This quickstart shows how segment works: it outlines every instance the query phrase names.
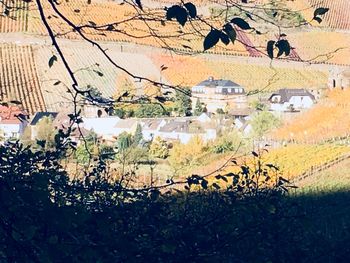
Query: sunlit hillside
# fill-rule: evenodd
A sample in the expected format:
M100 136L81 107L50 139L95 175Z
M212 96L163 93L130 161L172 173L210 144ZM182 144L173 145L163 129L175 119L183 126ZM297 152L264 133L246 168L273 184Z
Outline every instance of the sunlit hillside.
M330 139L338 139L338 137L342 137L349 136L350 126L350 106L349 102L350 96L350 90L334 90L327 93L324 99L323 99L311 109L303 113L291 122L286 124L272 135L275 138L289 140L293 140L311 142L318 142Z
M4 102L15 101L21 102L28 113L32 114L38 111L46 110L46 107L40 86L40 82L37 73L33 50L31 46L20 46L9 44L0 44L0 87L1 93L0 100Z
M309 69L302 66L298 67L290 67L270 66L263 63L255 64L232 62L225 60L210 60L200 57L153 55L152 58L156 65L164 65L168 68L162 72L166 76L167 80L175 85L181 85L190 87L211 76L217 78L230 79L238 83L250 91L254 90L269 91L278 89L282 87L287 88L297 88L320 89L327 87L328 72L324 70Z

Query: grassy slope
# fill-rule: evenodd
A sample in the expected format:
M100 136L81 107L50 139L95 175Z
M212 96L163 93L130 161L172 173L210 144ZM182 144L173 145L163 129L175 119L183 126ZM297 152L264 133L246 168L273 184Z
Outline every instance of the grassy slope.
M316 191L320 190L323 191L345 189L350 188L350 160L347 160L319 173L313 175L305 179L298 183L298 186L304 191Z

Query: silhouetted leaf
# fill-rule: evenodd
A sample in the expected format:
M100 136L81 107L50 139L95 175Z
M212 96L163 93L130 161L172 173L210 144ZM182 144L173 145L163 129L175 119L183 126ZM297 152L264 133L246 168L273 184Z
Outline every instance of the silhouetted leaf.
M220 186L218 184L214 183L211 185L218 190L220 189Z
M177 5L175 5L171 7L166 9L166 19L169 20L173 20L171 19L176 18L176 14L178 9L181 9L181 7Z
M113 25L108 25L106 29L109 31L113 31L115 29Z
M228 45L230 43L230 39L229 39L228 35L223 32L221 32L220 36L220 40L226 45Z
M254 21L255 21L249 13L245 13L248 18Z
M318 21L316 22L321 23L323 20L319 17L314 17L313 20Z
M239 27L244 30L251 29L250 25L244 20L240 18L236 17L237 18L233 18L231 21L231 23L235 24Z
M291 50L289 42L287 40L281 39L283 40L279 40L276 44L276 46L279 50L279 51L277 55L277 57L280 57L283 53L287 56L289 55Z
M226 24L225 25L223 31L224 29L224 31L228 36L233 44L234 44L234 42L236 39L236 32L232 26L232 25L228 23Z
M3 16L6 16L4 17L9 16L10 12L11 11L7 8L5 8L3 12Z
M179 8L176 14L176 19L179 23L180 25L184 26L186 24L188 15L187 10L181 7L180 10Z
M88 21L89 24L93 26L96 26L96 23L93 21Z
M46 140L37 140L36 143L43 148L44 148L46 144Z
M254 151L252 151L252 155L256 157L260 156Z
M162 103L166 102L166 98L161 96L155 96L155 99Z
M201 185L203 189L207 189L208 187L208 181L204 179L201 181Z
M56 86L60 84L62 82L58 80L59 81L57 81L52 85Z
M94 71L97 75L98 73L98 76L102 77L104 74L102 72L95 70Z
M317 17L318 15L322 15L326 14L329 10L329 8L325 8L321 7L319 8L317 8L314 12L314 17Z
M195 5L189 2L187 3L184 4L184 5L186 9L187 9L189 14L191 18L195 18L197 15L197 10Z
M204 47L204 51L205 51L215 46L218 42L220 38L221 33L220 31L216 29L212 29L205 38L204 41L203 45Z
M20 101L15 100L11 100L10 103L19 105L22 104Z
M53 55L49 60L48 64L50 68L53 66L54 62L58 60L56 55Z
M175 5L167 9L166 10L166 19L168 20L172 20L174 17L183 27L187 21L187 18L188 14L185 8L182 7L178 5Z
M268 55L272 60L274 56L274 55L273 53L275 41L271 40L269 42L268 40L267 47L267 51Z
M143 10L142 3L141 5L141 0L135 0L136 3L138 7L142 10Z

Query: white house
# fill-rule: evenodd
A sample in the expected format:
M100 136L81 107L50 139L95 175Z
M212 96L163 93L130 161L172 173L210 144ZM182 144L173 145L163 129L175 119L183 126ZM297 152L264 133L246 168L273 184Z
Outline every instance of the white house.
M104 117L98 118L100 117L92 118L83 118L83 121L82 126L87 130L91 130L102 137L104 139L108 140L112 140L114 136L118 135L118 130L116 127L117 123L118 123L123 120L116 116L107 116L109 117Z
M281 89L277 92L272 94L269 99L270 105L270 109L274 111L291 111L311 108L315 102L315 97L308 91L304 89Z
M19 138L19 137L23 132L27 124L28 114L16 106L11 106L7 107L7 106L0 105L0 127L1 135L5 138L3 139L15 138Z
M214 113L219 109L224 110L244 108L247 107L247 97L244 88L238 84L230 80L219 79L215 80L213 77L209 77L208 79L201 82L196 85L191 89L192 93L192 109L196 109L195 108L197 101L204 104L208 112Z

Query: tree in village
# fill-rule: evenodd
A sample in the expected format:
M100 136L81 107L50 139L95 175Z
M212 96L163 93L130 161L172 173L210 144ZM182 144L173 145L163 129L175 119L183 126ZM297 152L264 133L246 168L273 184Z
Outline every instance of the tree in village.
M177 116L190 116L191 114L191 93L189 89L186 89L185 92L176 91L174 105L174 110Z
M91 131L86 135L84 139L84 143L82 143L76 148L75 155L77 162L83 164L87 164L91 158L92 156L96 157L99 153L98 147L100 146L98 135L95 132Z
M275 115L268 111L264 110L265 111L259 111L254 114L251 120L252 130L252 136L259 139L268 132L275 128L279 126L281 122L280 119L275 116Z
M170 164L174 170L177 175L188 172L192 168L200 164L200 159L202 155L205 151L204 150L206 145L200 136L193 136L186 144L176 143L173 146L170 150L168 159Z
M140 118L152 118L159 117L167 115L167 113L163 107L160 104L156 103L155 104L151 103L152 104L140 104L137 108L134 113L135 117Z
M152 157L164 159L168 157L169 155L169 144L164 140L162 140L158 135L157 137L153 139L152 143L151 143L149 152Z
M54 147L55 143L55 136L57 131L54 126L52 117L47 117L45 116L38 122L35 128L36 132L36 134L35 139L36 139L39 146L44 148L44 150L52 149Z
M141 127L140 123L138 123L136 128L135 133L132 139L134 145L137 146L138 146L143 139L142 127Z
M116 144L119 152L122 152L129 148L132 144L132 137L129 133L125 132L123 132L118 136Z
M203 106L199 99L197 98L194 111L194 115L197 116L199 116L202 112L203 114Z
M211 151L218 154L222 153L231 152L237 151L241 146L242 148L242 137L238 132L234 130L235 131L230 131L226 132L219 137L214 141L210 147L210 151Z

